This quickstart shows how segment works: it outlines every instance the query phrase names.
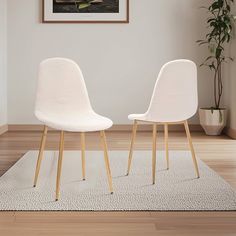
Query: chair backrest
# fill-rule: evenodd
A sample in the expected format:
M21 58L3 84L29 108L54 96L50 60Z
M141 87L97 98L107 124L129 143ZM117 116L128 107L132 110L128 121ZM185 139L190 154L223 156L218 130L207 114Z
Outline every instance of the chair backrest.
M86 87L82 73L78 65L73 61L68 59L62 58L49 58L40 63L39 70L38 85L36 99L35 113L39 112L45 114L53 114L71 112L88 112L92 110Z
M183 121L188 119L193 116L196 112L198 107L198 100L197 77L197 67L195 63L191 61L187 60L176 60L168 63L163 66L160 72L157 80L155 86L150 105L148 110L146 114L148 118L155 121L157 120L160 122L172 122Z

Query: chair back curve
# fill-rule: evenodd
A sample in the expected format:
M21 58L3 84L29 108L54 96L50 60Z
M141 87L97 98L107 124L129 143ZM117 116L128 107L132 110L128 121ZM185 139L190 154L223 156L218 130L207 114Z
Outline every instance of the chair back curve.
M196 112L198 107L198 100L197 77L197 67L195 63L189 60L178 60L172 61L164 65L161 70L157 79L152 97L149 108L146 115L150 120L161 122L177 122L186 120L193 116Z
M63 58L50 58L42 61L39 67L38 84L37 92L36 96L35 113L36 116L41 114L45 115L49 114L68 113L72 114L76 112L85 113L92 111L86 87L82 73L78 65L73 61L69 59Z

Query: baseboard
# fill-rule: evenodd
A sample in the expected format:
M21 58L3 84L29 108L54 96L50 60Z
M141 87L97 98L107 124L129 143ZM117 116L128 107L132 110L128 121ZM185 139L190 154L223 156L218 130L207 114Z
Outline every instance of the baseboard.
M225 134L231 138L236 140L236 130L231 128L226 128L224 132L225 132Z
M1 135L8 131L8 125L4 125L0 126L0 135Z
M129 124L131 125L115 125L110 129L108 130L113 131L132 131L133 125ZM181 132L185 131L184 126L185 125L173 124L171 125L169 125L169 131L176 132ZM147 132L152 131L152 125L150 124L139 124L138 127L138 131L140 131ZM202 132L203 130L201 126L197 124L190 124L189 126L191 131L196 132ZM164 131L164 126L162 125L158 125L158 130L160 131Z
M42 131L43 129L43 125L25 125L12 124L8 125L8 131L12 131L10 132L17 131ZM132 131L132 125L130 124L126 124L124 125L112 125L114 126L107 131L125 132L124 131L128 132ZM174 124L169 126L169 130L175 132L183 132L184 130L184 126L182 125L178 125ZM141 124L137 127L139 131L148 132L152 130L152 125L148 124ZM194 132L202 132L203 130L201 126L197 124L190 124L190 130ZM159 125L158 128L159 131L163 131L163 125ZM52 131L57 131L50 128L49 130Z
M8 131L13 132L21 131L23 132L27 132L42 131L43 129L43 125L29 125L15 124L12 124L8 125L0 126L0 135ZM120 132L131 132L132 130L132 125L130 124L127 124L123 125L112 125L114 126L107 131ZM149 124L140 124L138 127L138 131L144 132L148 132L152 131L152 126ZM178 125L174 124L169 126L169 130L172 132L182 132L184 131L184 127L182 125ZM231 128L225 128L224 133L228 136L233 139L236 139L236 130ZM193 132L203 132L203 130L201 126L197 124L190 124L190 130ZM163 131L163 126L159 125L158 129L159 131ZM56 130L49 128L50 131L55 131L56 133Z

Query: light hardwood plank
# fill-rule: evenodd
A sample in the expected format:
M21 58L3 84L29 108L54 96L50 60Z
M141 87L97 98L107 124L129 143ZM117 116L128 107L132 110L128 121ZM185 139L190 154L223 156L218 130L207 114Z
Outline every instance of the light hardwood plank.
M197 235L210 236L226 236L236 235L236 212L0 212L0 234L5 236L18 235L30 236L35 235L45 236L50 235L75 235L118 236L122 235L137 236L170 235L193 236ZM215 137L206 136L200 132L192 133L193 143L196 152L196 156L201 159L213 169L234 187L236 188L236 141L232 140L225 136ZM40 142L41 132L8 132L0 137L0 174L4 174L7 170L29 150L38 150ZM107 141L110 150L129 150L131 132L107 132ZM189 150L185 134L180 132L169 132L169 150ZM152 150L152 132L139 132L136 137L135 150ZM76 134L66 133L65 140L65 150L78 150L78 157L80 154L80 134ZM100 146L99 133L90 133L86 135L86 150L101 150ZM47 150L53 150L58 149L59 137L59 133L49 131L46 146ZM157 146L157 150L165 150L164 134L159 131Z

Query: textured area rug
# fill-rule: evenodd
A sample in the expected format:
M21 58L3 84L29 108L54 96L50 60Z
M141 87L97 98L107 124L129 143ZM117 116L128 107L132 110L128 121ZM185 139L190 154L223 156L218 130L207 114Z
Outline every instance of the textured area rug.
M231 186L205 164L199 160L199 166L201 178L196 180L191 155L188 151L176 151L170 152L170 170L166 170L165 156L164 152L157 152L157 164L156 185L152 185L151 162L151 152L147 151L135 151L133 157L132 170L130 176L125 176L126 172L128 152L124 151L113 151L109 152L111 168L113 177L114 195L109 194L107 179L103 156L103 152L97 151L86 151L86 181L82 181L81 172L81 164L80 151L69 151L64 153L63 165L61 183L61 194L59 202L55 202L55 189L57 160L58 152L50 151L45 152L37 187L32 188L35 167L38 151L30 151L7 172L0 179L0 210L34 210L91 211L228 211L236 210L236 193Z

